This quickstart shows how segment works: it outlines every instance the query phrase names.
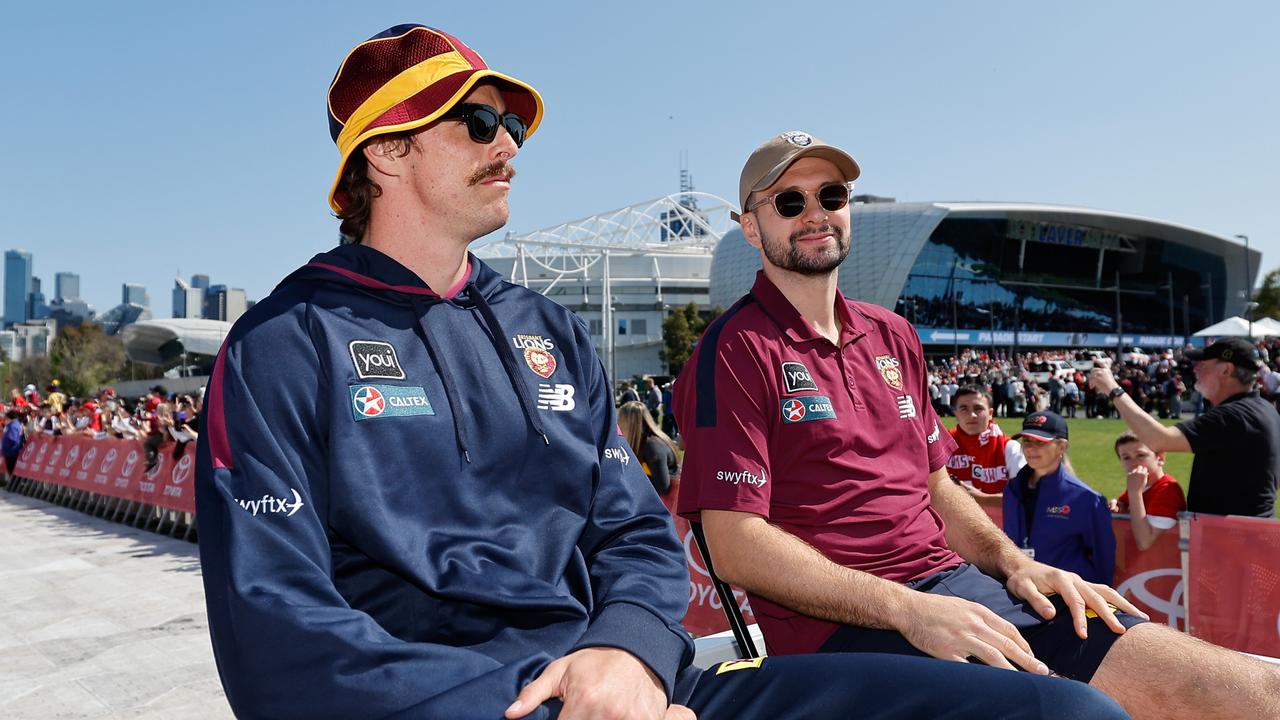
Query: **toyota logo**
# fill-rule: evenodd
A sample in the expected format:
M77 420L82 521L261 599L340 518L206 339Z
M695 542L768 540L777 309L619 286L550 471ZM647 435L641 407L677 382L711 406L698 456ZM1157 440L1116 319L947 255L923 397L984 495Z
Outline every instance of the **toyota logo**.
M174 485L182 484L189 479L191 473L193 462L191 454L184 454L180 460L175 465L171 474L171 479Z
M99 472L105 474L114 462L118 454L117 448L110 448L107 452L101 465L100 464Z
M1182 604L1184 589L1181 570L1176 568L1164 568L1139 573L1127 579L1116 588L1119 595L1131 597L1135 601L1167 616L1167 624L1172 628L1182 630L1186 625L1185 609ZM1173 578L1178 578L1167 599L1159 597L1147 584L1159 578Z
M97 447L90 447L84 456L81 462L81 470L87 471L95 458L97 454Z
M122 475L130 475L135 467L138 457L138 451L132 449L126 458L122 471Z

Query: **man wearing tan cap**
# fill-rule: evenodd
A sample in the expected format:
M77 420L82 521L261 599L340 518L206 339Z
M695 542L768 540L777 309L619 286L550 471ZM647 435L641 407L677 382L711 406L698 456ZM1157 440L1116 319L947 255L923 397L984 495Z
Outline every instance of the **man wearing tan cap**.
M1280 672L1148 622L1112 589L1035 561L1018 550L948 475L945 464L956 446L931 409L920 338L905 320L881 307L848 299L837 288L838 267L850 252L850 191L861 170L850 155L804 132L786 132L758 147L744 166L740 182L741 224L746 242L760 250L762 268L751 291L708 327L676 384L675 409L686 445L678 512L702 522L718 574L747 592L772 654L883 652L983 663L1087 681L1114 697L1132 713L1165 717L1280 717ZM1248 678L1228 686L1214 677Z
M201 560L214 651L228 700L237 716L271 718L622 718L642 720L709 718L1035 717L1044 705L1080 708L1073 717L1119 717L1119 709L1064 682L1032 681L981 667L944 669L919 658L809 657L733 663L704 674L692 666L693 644L681 625L690 587L683 552L667 513L617 429L609 381L582 320L548 299L504 281L466 249L473 240L506 224L514 157L542 119L542 100L529 85L493 70L458 38L426 26L401 24L357 45L344 59L329 90L329 121L341 162L329 200L350 242L313 258L235 324L218 358L208 389L196 468ZM974 686L991 692L962 700L953 699ZM903 691L882 700L885 687Z

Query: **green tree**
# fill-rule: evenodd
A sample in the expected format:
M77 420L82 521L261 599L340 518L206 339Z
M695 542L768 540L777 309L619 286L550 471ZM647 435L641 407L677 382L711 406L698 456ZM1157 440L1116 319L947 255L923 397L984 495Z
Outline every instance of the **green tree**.
M1254 310L1253 318L1271 317L1275 318L1280 317L1280 267L1267 273L1263 280L1262 285L1256 290L1254 300L1259 304Z
M53 374L61 380L64 391L69 395L84 397L106 382L117 379L120 368L124 365L125 355L121 340L117 337L106 336L98 324L85 323L80 325L64 327L55 340L51 349L50 356Z
M707 312L700 312L695 302L691 302L686 306L673 310L663 322L663 348L660 352L660 358L667 366L671 375L678 374L690 357L694 345L708 324L723 312L723 308L717 307Z
M35 385L43 397L47 385L53 376L48 357L40 356L25 359L17 362L9 361L5 362L5 372L3 386L3 402L8 402L10 397L12 388L17 388L21 391L28 384Z

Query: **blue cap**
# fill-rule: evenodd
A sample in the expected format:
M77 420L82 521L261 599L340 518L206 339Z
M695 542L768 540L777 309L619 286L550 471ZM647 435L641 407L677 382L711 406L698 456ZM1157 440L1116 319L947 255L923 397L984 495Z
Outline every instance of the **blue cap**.
M1061 416L1050 411L1043 411L1031 414L1024 419L1021 431L1011 437L1015 439L1019 439L1025 436L1041 441L1047 441L1055 439L1068 439L1068 429L1067 424Z

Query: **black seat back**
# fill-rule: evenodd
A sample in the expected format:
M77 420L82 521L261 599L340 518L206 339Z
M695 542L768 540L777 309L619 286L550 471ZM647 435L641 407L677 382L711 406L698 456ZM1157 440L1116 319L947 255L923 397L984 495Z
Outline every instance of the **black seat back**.
M760 656L749 631L745 620L737 603L731 586L719 578L714 569L711 555L700 523L691 521L690 525L697 546L721 603L738 648L740 657L744 659L754 659Z

